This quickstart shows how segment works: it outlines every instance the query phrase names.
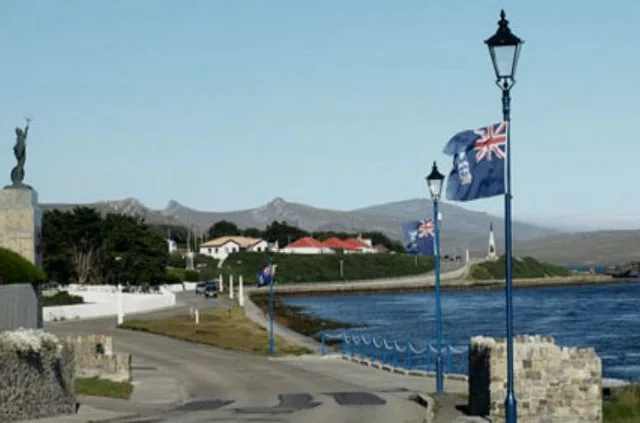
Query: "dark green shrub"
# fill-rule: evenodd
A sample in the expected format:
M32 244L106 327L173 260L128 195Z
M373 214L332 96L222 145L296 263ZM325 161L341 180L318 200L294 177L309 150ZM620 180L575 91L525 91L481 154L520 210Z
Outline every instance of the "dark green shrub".
M168 271L164 276L162 282L160 283L169 284L174 284L178 283L178 284L183 282L183 278L184 272L180 273L171 271Z
M185 260L180 253L174 253L169 255L169 257L167 265L171 267L180 268L184 269L186 262Z
M36 266L16 252L0 247L0 284L34 283L40 283L44 282L46 278L42 269Z
M203 280L201 275L198 271L192 270L186 270L184 273L184 281L195 282Z
M69 294L67 291L61 291L52 296L43 296L43 307L79 304L84 303L83 297Z

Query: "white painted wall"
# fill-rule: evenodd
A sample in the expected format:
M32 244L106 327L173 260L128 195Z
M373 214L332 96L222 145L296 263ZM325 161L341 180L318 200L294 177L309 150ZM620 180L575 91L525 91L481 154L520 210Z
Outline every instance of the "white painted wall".
M243 250L241 246L233 240L230 240L225 243L217 247L200 246L199 249L200 254L209 256L219 260L224 260L232 253L241 251ZM267 241L263 240L246 249L247 252L263 252L268 251L269 245Z
M309 247L294 247L292 248L286 247L280 250L281 253L296 254L334 254L335 252L329 248Z
M235 242L230 240L225 243L219 246L215 247L200 247L199 250L200 254L206 255L214 258L220 260L226 259L231 253L240 251L240 246Z
M68 292L73 295L78 295L83 297L85 304L59 306L43 308L44 321L66 320L90 318L116 316L118 311L116 287L110 286L84 286L82 290L69 288ZM144 294L140 293L122 293L122 306L125 314L138 313L156 310L176 305L176 295L168 289L161 287L159 293Z

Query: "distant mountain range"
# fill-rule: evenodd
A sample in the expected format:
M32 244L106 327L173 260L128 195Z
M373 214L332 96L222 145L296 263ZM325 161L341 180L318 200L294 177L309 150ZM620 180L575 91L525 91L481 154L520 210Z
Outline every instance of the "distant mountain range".
M404 222L431 216L432 203L425 199L415 199L383 204L347 211L324 209L287 201L278 197L266 204L252 209L224 212L194 210L172 199L163 210L152 210L134 198L111 201L104 201L83 205L94 207L102 213L117 213L141 217L151 224L181 225L205 230L218 220L232 221L241 228L254 227L262 229L274 220L283 221L309 231L342 231L355 233L361 231L381 231L393 239L403 240L401 227ZM514 249L518 255L532 255L540 259L562 264L577 264L602 261L607 262L636 258L634 244L636 238L640 241L640 231L615 231L568 234L558 230L520 221L513 221ZM443 215L441 226L442 253L461 254L468 248L475 256L481 256L487 249L489 226L493 222L499 252L503 243L503 218L485 213L472 211L444 202L440 207ZM43 209L69 210L81 204L42 204Z

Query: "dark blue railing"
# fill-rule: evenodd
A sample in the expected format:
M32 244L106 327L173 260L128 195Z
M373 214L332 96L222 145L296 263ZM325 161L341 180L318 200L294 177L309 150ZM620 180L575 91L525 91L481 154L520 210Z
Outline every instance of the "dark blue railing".
M438 351L430 342L421 348L410 342L402 343L379 337L367 336L359 334L350 334L345 332L340 334L322 334L321 343L321 354L326 356L327 348L327 341L336 340L340 341L339 351L342 356L346 358L365 360L378 363L396 369L427 371L435 371L436 356ZM466 353L469 347L455 347L447 345L441 349L445 365L444 369L445 373L453 373L454 363L454 356Z

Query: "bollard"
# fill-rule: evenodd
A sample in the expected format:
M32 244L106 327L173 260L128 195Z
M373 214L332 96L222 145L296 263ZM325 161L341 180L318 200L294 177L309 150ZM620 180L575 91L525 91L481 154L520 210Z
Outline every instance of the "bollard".
M446 373L451 373L452 371L452 353L451 346L447 346L446 359Z
M195 323L196 325L199 324L199 319L200 321L199 316L200 318L199 314L199 311L196 307L195 312Z
M229 275L229 297L230 299L234 299L234 295L233 280L233 275Z
M322 333L321 342L321 356L323 356L324 357L326 353L326 344L325 346L326 340L326 334L324 333Z
M243 307L244 306L244 302L243 283L243 276L241 275L239 276L238 285L238 300L239 306Z
M117 288L116 296L117 310L117 322L118 326L123 324L124 318L123 298L122 297L122 285L118 283Z
M218 283L219 281L219 291L220 293L224 293L224 286L223 275L221 274L219 274Z

